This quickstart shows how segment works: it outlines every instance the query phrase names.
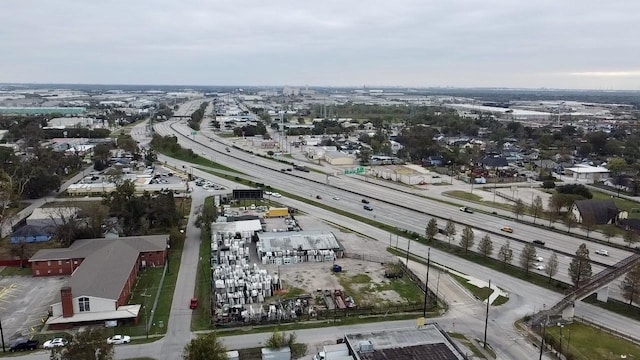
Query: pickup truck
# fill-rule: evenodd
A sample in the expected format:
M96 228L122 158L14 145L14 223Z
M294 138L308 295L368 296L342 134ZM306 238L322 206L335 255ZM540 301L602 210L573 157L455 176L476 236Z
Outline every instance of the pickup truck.
M26 350L33 350L37 349L39 342L38 340L32 340L25 337L20 337L13 341L10 346L10 351L12 352Z

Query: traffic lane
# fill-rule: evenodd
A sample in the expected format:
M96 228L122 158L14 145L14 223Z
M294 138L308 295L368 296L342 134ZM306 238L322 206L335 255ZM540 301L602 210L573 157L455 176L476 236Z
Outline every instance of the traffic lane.
M309 182L296 176L284 175L286 177L286 181L282 180L283 174L271 180L275 183L271 186L277 187L288 186L289 189L302 188L309 190ZM458 215L459 214L459 210L450 206L420 198L410 194L406 202L414 203L413 208L419 208L424 204L428 202L431 205L439 206L440 213L445 212ZM487 222L492 223L494 227L498 228L499 225L506 223L502 219L484 215L479 217L475 214L469 214L473 220L470 225L479 228L487 228L487 226L493 226L487 224ZM342 190L316 183L311 183L315 190L320 193L327 193L330 191L337 196L341 196L337 194L342 194L343 197L352 195L351 192ZM423 229L408 228L409 223L405 221L402 225L396 224L397 227L402 227L419 233L423 233ZM269 173L265 173L263 168L258 167L255 169L263 174L260 174L268 177ZM380 191L378 195L385 191L389 191L391 189L382 188L375 186L376 189ZM399 208L394 209L394 213L399 213L402 211L407 209ZM522 246L512 245L516 251L521 251ZM372 186L368 183L364 183L364 186ZM547 233L555 235L552 231ZM537 232L541 229L534 228ZM401 195L407 195L403 193L398 193ZM577 247L571 250L575 251ZM201 149L197 145L196 148ZM359 185L363 185L361 181ZM407 218L406 214L403 218ZM568 248L564 251L570 250ZM206 147L202 150L205 151ZM268 172L273 170L267 170ZM426 224L428 220L424 222ZM512 242L517 243L517 241Z

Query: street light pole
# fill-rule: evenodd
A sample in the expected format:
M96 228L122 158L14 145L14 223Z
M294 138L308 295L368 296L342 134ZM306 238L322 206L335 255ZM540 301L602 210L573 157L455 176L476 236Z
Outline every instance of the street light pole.
M541 324L542 328L542 332L541 341L540 347L539 360L542 360L542 357L544 348L545 340L544 342L545 330L545 324L543 323Z
M490 304L489 297L487 297L487 302L485 320L484 337L483 344L483 348L486 349L487 343L487 334L488 322L489 308ZM491 290L491 281L490 279L488 284L489 290Z
M406 266L408 270L409 253L411 240L411 237L408 237L408 244L406 256Z
M559 353L560 355L560 359L562 359L562 349L563 333L563 329L564 325L562 324L560 324L560 349Z
M423 310L423 317L426 317L427 304L428 300L428 285L429 279L430 259L430 248L428 248L427 264L427 268L425 284L425 292Z

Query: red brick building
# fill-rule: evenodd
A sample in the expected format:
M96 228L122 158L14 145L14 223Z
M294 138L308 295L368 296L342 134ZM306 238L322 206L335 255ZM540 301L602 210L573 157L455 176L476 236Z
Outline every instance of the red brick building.
M91 323L100 323L111 320L137 320L141 305L127 305L127 300L134 286L139 270L149 266L164 266L166 260L168 235L78 240L67 249L46 249L38 251L30 260L33 276L48 276L71 275L67 283L61 290L61 302L51 305L52 316L47 321L51 328L58 329Z

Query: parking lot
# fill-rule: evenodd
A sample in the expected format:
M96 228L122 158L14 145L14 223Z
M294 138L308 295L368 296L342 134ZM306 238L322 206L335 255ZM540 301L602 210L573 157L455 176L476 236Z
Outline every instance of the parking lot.
M5 342L18 336L29 334L35 328L42 324L42 319L47 317L48 308L52 303L60 301L60 289L68 277L46 277L34 278L30 276L2 276L0 279L0 319L4 333L5 338Z

